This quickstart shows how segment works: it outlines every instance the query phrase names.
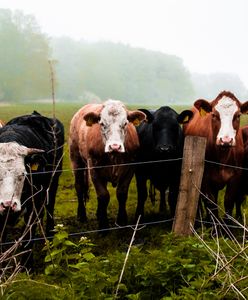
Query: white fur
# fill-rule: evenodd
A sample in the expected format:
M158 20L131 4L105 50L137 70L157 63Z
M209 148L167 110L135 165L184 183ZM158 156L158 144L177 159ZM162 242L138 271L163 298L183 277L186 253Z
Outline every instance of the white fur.
M235 101L228 97L223 97L223 98L219 100L217 106L216 104L215 108L219 113L221 122L221 126L219 132L217 136L217 144L220 144L224 142L229 143L233 146L235 145L235 141L236 131L233 127L233 123L232 123L235 112L239 109Z
M14 142L9 143L0 143L0 212L4 211L6 207L11 207L13 211L21 211L21 203L20 201L24 182L25 176L25 171L24 158L29 149Z
M102 131L103 140L105 144L105 152L110 152L114 151L121 152L125 152L124 144L125 132L125 126L128 122L127 117L127 112L122 102L115 100L109 100L104 103L104 106L101 112L100 117L101 133Z

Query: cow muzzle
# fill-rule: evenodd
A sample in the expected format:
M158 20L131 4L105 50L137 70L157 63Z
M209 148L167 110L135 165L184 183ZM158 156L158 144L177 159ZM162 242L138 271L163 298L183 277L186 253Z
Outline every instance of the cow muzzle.
M106 149L107 147L106 152L115 152L120 153L124 152L124 148L123 145L122 145L118 143L111 143L113 144L110 144L106 147Z
M217 140L217 145L224 147L230 147L235 146L235 140L233 138L229 137L222 137L218 139Z
M173 152L174 151L174 147L170 145L159 145L156 149L157 152L161 154L169 154Z
M0 213L4 212L7 209L5 208L10 208L13 212L17 212L21 210L21 206L19 202L20 201L5 200L7 201L1 201L0 204Z

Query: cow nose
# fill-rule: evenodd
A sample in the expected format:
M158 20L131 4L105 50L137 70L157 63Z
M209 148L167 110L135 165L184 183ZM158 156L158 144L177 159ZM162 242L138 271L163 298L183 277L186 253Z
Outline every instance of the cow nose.
M222 138L220 138L220 142L221 146L232 146L233 144L233 138L231 138L227 136L226 136Z
M12 205L12 201L10 200L6 200L8 201L4 201L3 205L6 207L10 207Z
M109 149L110 151L119 152L121 149L121 145L119 144L115 144L117 143L109 145Z
M160 145L158 148L159 152L164 153L171 153L173 149L173 147L169 145Z

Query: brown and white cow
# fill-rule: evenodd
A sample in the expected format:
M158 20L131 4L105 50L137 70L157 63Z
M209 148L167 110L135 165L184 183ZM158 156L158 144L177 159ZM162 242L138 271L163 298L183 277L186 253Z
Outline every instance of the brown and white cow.
M244 149L242 133L240 129L240 115L248 112L248 102L241 103L232 92L223 91L211 102L201 99L196 101L192 110L194 115L190 122L184 125L184 131L185 135L201 136L207 138L206 159L205 169L202 184L202 191L211 201L205 199L206 208L210 209L218 218L218 209L216 205L218 196L218 192L226 186L226 191L224 201L225 213L231 215L235 204L235 198L239 192L242 170L238 168L228 167L227 165L242 167L244 158ZM217 164L211 163L216 162Z
M107 208L110 198L106 183L111 182L116 189L116 193L119 204L119 209L117 219L118 225L125 225L127 222L126 203L129 185L134 173L134 167L129 165L119 165L133 162L136 151L140 145L134 123L138 123L146 118L145 114L139 111L129 111L120 100L109 100L101 104L88 104L81 108L73 117L70 126L69 142L70 152L70 157L75 178L75 184L78 200L78 210L77 214L80 221L85 221L86 217L85 202L87 198L89 186L88 180L89 174L85 168L89 166L91 176L96 192L98 201L97 216L100 228L108 227Z

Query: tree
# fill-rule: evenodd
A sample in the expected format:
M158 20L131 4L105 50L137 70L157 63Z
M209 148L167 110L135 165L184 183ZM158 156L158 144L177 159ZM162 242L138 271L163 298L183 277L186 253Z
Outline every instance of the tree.
M25 15L20 11L13 12L10 10L0 9L0 58L0 101L16 101L26 99L35 99L48 96L50 88L49 67L48 63L49 53L49 45L47 37L41 33L40 29L35 19L32 15Z

